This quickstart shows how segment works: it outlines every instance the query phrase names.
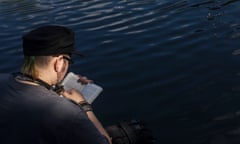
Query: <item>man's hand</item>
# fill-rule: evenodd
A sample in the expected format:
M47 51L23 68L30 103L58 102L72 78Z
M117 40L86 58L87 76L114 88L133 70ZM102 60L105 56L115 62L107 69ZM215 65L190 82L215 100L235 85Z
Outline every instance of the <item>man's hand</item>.
M64 91L63 90L62 95L67 98L74 101L74 102L79 103L87 100L85 100L85 99L80 92L74 89L70 89L72 90Z
M93 80L89 80L88 78L84 76L79 75L78 74L79 78L78 82L83 83L81 84L93 83Z

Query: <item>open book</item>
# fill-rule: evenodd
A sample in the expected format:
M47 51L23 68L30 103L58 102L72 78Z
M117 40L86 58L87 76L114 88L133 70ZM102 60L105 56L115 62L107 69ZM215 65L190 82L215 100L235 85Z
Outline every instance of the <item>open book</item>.
M87 102L91 104L98 96L101 92L102 92L103 88L93 83L83 84L80 82L78 82L79 78L80 77L72 72L69 72L62 82L61 84L62 84L65 90L74 89L75 89L81 92L82 96L83 95Z

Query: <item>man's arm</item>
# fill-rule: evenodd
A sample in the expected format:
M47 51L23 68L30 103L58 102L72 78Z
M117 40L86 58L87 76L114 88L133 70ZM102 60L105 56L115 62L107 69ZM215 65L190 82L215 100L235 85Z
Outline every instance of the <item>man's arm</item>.
M93 123L98 130L99 130L101 134L105 136L109 142L109 144L113 144L112 143L111 139L109 135L106 131L102 125L93 112L94 111L90 111L86 112L89 118Z
M92 110L88 110L87 112L86 110L86 113L89 119L94 125L102 135L106 137L109 143L110 144L112 144L112 142L110 137L100 122L95 115ZM66 91L62 93L62 95L78 104L85 103L87 103L83 96L82 97L81 93L76 90L72 89L73 90Z

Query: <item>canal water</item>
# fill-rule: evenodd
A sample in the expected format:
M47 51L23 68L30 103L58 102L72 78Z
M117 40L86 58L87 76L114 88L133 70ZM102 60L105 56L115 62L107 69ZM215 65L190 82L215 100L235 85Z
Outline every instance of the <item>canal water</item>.
M51 24L64 25L74 30L76 35L76 47L86 56L82 58L75 57L75 63L69 70L91 78L104 89L100 96L93 103L94 111L105 127L120 122L134 119L143 120L153 132L158 144L220 144L226 141L236 142L239 136L240 114L240 14L240 0L93 0L89 1L79 0L0 0L0 44L1 60L0 71L2 73L19 71L22 59L21 38L22 34L40 26Z

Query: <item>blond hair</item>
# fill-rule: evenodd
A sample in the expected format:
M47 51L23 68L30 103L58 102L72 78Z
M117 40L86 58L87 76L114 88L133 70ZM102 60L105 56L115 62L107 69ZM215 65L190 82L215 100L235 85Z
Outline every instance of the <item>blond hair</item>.
M25 55L23 64L21 68L21 73L31 76L33 79L37 79L39 77L39 73L38 68L45 68L49 63L52 57L53 56L26 56Z

